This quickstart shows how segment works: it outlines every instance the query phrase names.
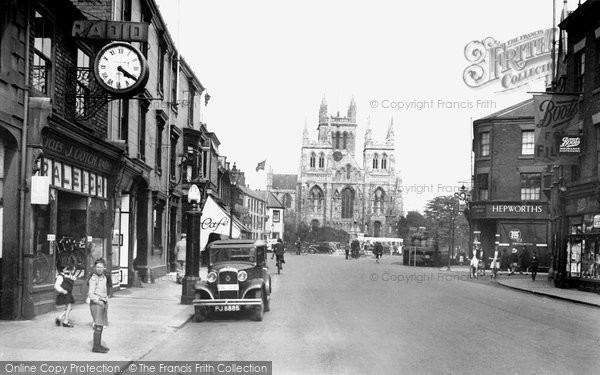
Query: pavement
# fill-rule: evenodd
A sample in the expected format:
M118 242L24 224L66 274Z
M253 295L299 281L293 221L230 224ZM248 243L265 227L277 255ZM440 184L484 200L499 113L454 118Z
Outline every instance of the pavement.
M182 285L175 283L175 274L169 274L150 283L142 283L142 287L130 288L115 292L109 300L108 319L110 325L103 330L102 343L112 350L105 354L91 352L93 334L91 314L87 304L74 304L70 321L76 326L72 328L55 326L55 319L63 309L36 316L33 320L11 321L0 321L0 361L50 360L55 361L114 361L126 363L138 360L184 325L193 316L193 306L180 304Z
M498 279L492 279L490 270L486 270L485 277L479 276L480 279L491 280L495 281L500 285L517 290L562 300L593 306L600 307L600 294L582 291L575 289L564 289L555 287L553 281L549 279L547 273L538 273L534 282L529 273L517 274L509 276L507 272L498 272ZM451 266L451 272L463 272L469 275L469 267L465 266ZM439 271L446 271L447 267L443 267Z

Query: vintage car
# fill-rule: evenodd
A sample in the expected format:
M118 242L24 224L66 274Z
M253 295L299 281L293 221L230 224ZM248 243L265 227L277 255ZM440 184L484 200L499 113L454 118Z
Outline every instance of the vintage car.
M337 246L332 242L318 242L311 245L310 244L309 251L311 253L325 253L332 254L337 250Z
M267 265L267 245L265 241L259 240L219 240L207 245L208 275L206 280L200 280L195 283L195 296L193 302L195 311L194 318L196 322L204 321L209 313L230 312L249 310L253 312L253 320L262 321L264 312L269 311L269 307L271 288L271 280Z

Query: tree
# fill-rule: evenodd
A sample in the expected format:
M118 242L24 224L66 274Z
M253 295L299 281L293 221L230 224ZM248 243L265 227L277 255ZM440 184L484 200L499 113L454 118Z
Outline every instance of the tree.
M429 231L433 237L434 241L437 246L444 245L449 248L456 243L456 237L468 238L468 224L463 214L458 211L458 199L454 196L438 196L428 202L425 211L425 216ZM452 242L452 237L454 231L454 244Z

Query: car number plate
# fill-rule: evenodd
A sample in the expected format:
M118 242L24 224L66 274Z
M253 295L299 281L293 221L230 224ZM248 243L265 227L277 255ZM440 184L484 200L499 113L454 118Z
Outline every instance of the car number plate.
M236 311L240 311L240 306L238 305L226 305L224 306L215 306L215 312Z
M218 286L218 290L221 291L235 291L239 290L239 288L238 284L219 284Z

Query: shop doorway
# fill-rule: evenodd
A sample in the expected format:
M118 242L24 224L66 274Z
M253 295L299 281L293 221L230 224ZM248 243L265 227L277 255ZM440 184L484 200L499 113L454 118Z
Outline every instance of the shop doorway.
M86 272L86 248L87 238L86 234L87 216L87 197L60 191L58 192L56 244L56 265L65 266L75 270L75 275L80 279L84 279Z
M119 218L119 228L118 239L116 249L118 255L114 256L118 259L118 263L112 266L118 266L120 279L120 287L128 287L129 273L130 237L129 229L130 227L130 194L122 194L121 199Z

